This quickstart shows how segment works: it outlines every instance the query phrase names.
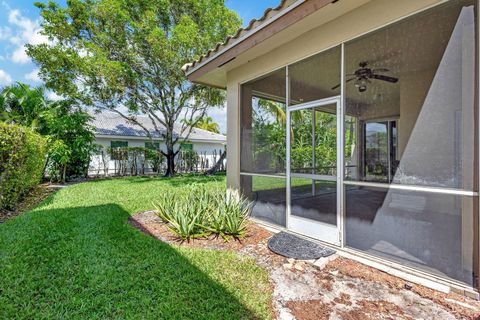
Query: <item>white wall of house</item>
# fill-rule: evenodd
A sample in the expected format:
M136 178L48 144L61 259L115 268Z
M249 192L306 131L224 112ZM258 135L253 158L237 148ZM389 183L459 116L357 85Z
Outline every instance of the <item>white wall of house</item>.
M189 141L185 143L191 143L193 146L193 151L195 151L204 162L208 168L212 167L219 158L221 154L225 149L225 143L212 141ZM109 174L113 174L115 169L115 160L111 160L108 156L106 152L111 145L112 141L128 141L128 147L145 147L145 143L150 141L148 139L141 137L127 137L113 136L111 137L96 137L95 143L98 145L103 147L103 156L107 156ZM89 175L102 175L104 174L102 154L99 154L92 156L89 169ZM160 150L166 150L166 144L160 140L153 140L156 142L160 142ZM147 165L147 171L151 171L149 167Z

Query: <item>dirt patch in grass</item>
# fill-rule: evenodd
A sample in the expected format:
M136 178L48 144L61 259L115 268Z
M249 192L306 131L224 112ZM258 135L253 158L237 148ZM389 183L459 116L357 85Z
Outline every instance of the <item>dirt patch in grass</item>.
M31 210L42 202L49 196L57 190L56 188L51 188L49 184L42 184L33 188L24 198L21 202L19 202L14 210L6 210L0 209L0 223L2 223L9 219Z
M198 239L188 242L180 242L152 210L132 216L129 221L133 226L158 239L173 245L234 251L239 254L254 257L258 264L269 272L271 284L273 289L272 306L274 316L278 319L296 319L300 320L319 319L445 319L480 319L480 302L452 293L446 294L429 289L419 285L408 284L406 281L349 259L334 256L325 261L317 261L318 267L309 262L289 259L275 254L268 249L268 240L273 234L255 223L248 224L247 236L240 241L231 239L228 243L221 238L211 236L207 239Z

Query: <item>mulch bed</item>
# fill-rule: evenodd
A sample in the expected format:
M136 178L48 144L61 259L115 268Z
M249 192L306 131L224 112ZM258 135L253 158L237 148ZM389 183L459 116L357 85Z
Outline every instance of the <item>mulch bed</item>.
M227 241L221 237L212 235L207 238L199 238L188 241L183 241L174 235L156 214L154 211L147 211L134 215L129 218L129 223L149 235L162 241L179 246L187 247L216 249L237 251L247 246L256 245L268 239L272 236L272 233L261 227L253 223L250 223L247 228L247 235L241 240L231 238Z
M468 298L454 293L445 294L419 285L411 285L404 280L354 261L340 257L328 262L322 269L304 261L284 258L271 252L266 244L273 233L252 222L248 226L247 236L240 241L233 239L226 243L223 238L214 236L204 239L197 239L190 241L179 241L171 232L153 210L134 215L129 219L129 223L143 232L172 245L186 247L203 248L234 251L240 254L254 257L259 265L263 267L269 272L273 289L272 303L275 316L280 319L324 319L335 318L348 320L353 319L402 319L429 318L473 319L480 319L480 302ZM395 299L389 301L385 295L394 295Z

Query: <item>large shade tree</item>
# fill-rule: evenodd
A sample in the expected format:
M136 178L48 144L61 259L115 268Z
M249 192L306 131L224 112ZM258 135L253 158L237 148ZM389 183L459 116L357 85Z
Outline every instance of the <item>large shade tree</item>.
M237 14L225 7L223 0L68 0L65 8L52 1L35 4L41 11L43 33L51 40L47 43L28 46L28 53L40 67L40 74L47 86L60 94L97 109L107 109L118 113L128 121L139 126L151 137L149 130L137 121L136 115L143 113L149 117L157 134L164 138L166 149L162 151L167 160L167 176L175 175L174 160L179 148L179 141L187 139L197 119L203 119L209 107L223 105L224 92L188 82L181 69L184 64L193 60L237 29L242 24Z

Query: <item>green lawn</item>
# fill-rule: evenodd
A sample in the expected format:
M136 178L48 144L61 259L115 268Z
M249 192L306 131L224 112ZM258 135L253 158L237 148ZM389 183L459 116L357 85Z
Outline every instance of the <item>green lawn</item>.
M253 186L253 190L258 191L280 189L286 189L286 179L282 178L276 178L261 176L253 176L252 179ZM291 178L291 187L306 187L312 185L312 179L296 178ZM331 188L336 186L336 183L333 181L317 180L316 184L318 188Z
M258 267L252 259L226 252L172 247L139 232L127 223L128 216L140 210L152 209L152 200L167 188L179 188L188 183L203 183L222 186L226 183L223 176L210 178L189 176L171 179L155 178L130 178L98 181L74 185L59 191L34 210L0 225L0 319L18 318L23 319L250 319L270 318L270 302L271 292L266 271Z

